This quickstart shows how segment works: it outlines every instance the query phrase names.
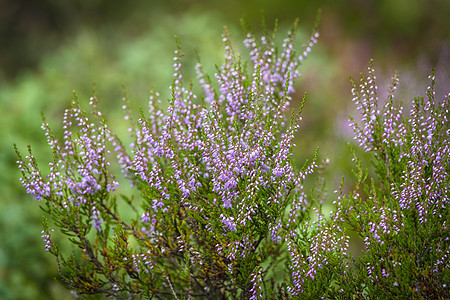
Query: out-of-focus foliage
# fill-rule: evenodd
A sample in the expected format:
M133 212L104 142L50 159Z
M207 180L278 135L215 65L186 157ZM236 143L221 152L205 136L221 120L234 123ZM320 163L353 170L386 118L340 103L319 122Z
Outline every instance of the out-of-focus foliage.
M60 44L63 39L69 40L79 31L80 27L87 27L96 32L107 27L113 32L125 32L133 36L148 29L148 19L158 19L161 27L171 27L165 21L166 16L217 14L227 19L227 24L237 24L243 15L254 21L259 19L260 11L264 10L269 20L278 18L288 25L295 17L300 17L305 23L312 22L318 8L324 9L324 24L328 26L327 38L333 43L342 43L338 39L343 36L361 41L368 46L366 50L392 58L414 59L419 54L431 55L436 64L442 41L449 38L450 19L449 21L450 6L446 0L399 0L395 1L385 0L373 1L349 0L343 1L323 0L313 1L284 0L276 2L268 0L230 1L208 0L199 1L187 0L138 0L131 2L115 0L94 0L66 1L44 0L40 1L20 0L3 0L0 4L0 63L1 67L0 78L19 75L23 68L38 67L41 58Z
M144 105L150 89L154 87L164 93L171 82L171 58L175 46L173 35L178 35L186 57L186 71L195 59L194 48L199 49L204 66L213 68L212 64L221 62L223 54L219 49L221 42L217 37L226 23L233 33L239 32L239 19L246 15L254 30L260 28L260 11L264 10L270 29L275 18L279 18L281 26L288 26L299 16L301 24L311 24L320 6L323 12L319 44L303 68L304 77L300 79L299 96L308 90L309 105L305 109L300 148L320 145L322 153L331 157L331 168L340 176L349 156L342 140L350 135L345 122L350 102L348 75L356 76L371 57L375 58L380 69L390 75L393 64L399 68L401 78L410 78L411 82L429 72L432 66L437 65L436 80L448 78L449 57L450 3L444 0L390 1L364 1L352 0L336 2L331 0L313 1L284 0L280 1L258 0L244 1L140 0L131 2L112 0L55 1L3 0L0 5L0 188L2 192L0 199L0 299L60 299L69 295L53 281L55 267L42 250L43 245L40 236L41 214L19 186L12 144L33 144L40 156L51 155L38 147L46 142L40 128L40 111L45 111L50 121L60 121L63 109L70 101L72 89L77 90L81 100L88 100L95 80L102 108L108 115L108 119L118 131L123 130L120 112L121 83L127 84L131 102ZM414 96L424 88L418 86L418 91L404 91ZM416 74L410 72L418 69L423 74ZM185 74L188 79L193 74Z

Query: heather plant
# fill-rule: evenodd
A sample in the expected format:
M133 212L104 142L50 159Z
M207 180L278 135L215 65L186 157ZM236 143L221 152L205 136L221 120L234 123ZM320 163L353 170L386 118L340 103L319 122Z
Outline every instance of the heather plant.
M370 176L368 171L362 167L363 162L355 154L357 183L353 191L347 195L343 195L342 188L336 204L338 208L331 218L349 231L357 234L363 243L363 250L353 262L353 267L347 270L339 280L340 289L338 293L342 298L362 298L448 299L450 295L449 285L450 281L449 261L450 247L449 215L450 178L449 141L450 133L449 122L450 94L446 94L442 99L435 99L435 83L434 72L429 78L431 82L424 97L415 97L408 115L404 114L402 104L394 104L394 92L398 85L398 76L394 75L384 103L379 99L375 73L371 62L368 76L362 75L359 87L353 83L353 100L361 115L359 122L351 118L351 125L354 131L354 138L365 152L370 153L376 176Z
M335 202L336 210L327 217L322 208L326 193L324 175L328 161L319 162L318 150L306 149L314 158L299 168L293 159L294 135L300 127L301 112L306 99L305 95L298 110L292 109L294 80L300 76L298 68L317 41L316 27L300 54L295 51L295 25L279 47L275 42L275 33L258 38L249 33L244 40L249 59L245 61L233 46L226 28L222 36L226 58L212 77L205 73L200 60L196 67L198 86L183 79L181 47L176 48L173 66L173 81L168 108L163 110L159 93L152 92L147 110L141 109L136 122L125 92L123 99L124 118L130 122L130 144L126 145L113 133L99 108L96 93L89 99L90 111L83 110L76 95L63 117L63 135L58 139L44 117L42 127L54 157L47 172L41 170L30 148L24 158L16 148L23 187L38 200L51 221L45 221L42 236L46 250L55 256L59 267L60 281L77 295L101 294L117 298L196 299L316 299L320 298L367 299L386 297L425 298L449 297L448 255L450 245L448 228L449 138L448 115L450 94L440 101L434 99L434 79L427 93L427 100L417 97L409 116L403 116L403 108L394 105L394 91L397 86L397 76L393 81L386 104L380 109L372 64L367 78L363 76L360 87L353 87L354 99L362 116L359 122L352 120L355 138L363 150L373 155L376 176L369 176L357 154L356 185L352 193L345 194L343 185ZM135 197L122 195L115 170L117 164L131 187L138 192ZM352 231L361 238L365 247L355 259L349 253ZM54 242L55 229L59 229L74 247L71 255Z
M42 234L46 250L57 257L62 283L79 294L102 294L119 298L135 295L162 298L221 298L232 297L251 298L296 295L301 291L305 264L308 269L307 274L314 281L318 260L328 251L320 247L328 237L328 233L320 234L312 243L311 264L302 260L311 253L302 246L309 245L310 233L321 230L307 227L311 209L315 203L303 190L304 180L318 167L317 156L298 171L292 159L293 137L298 128L305 96L298 112L293 111L290 121L285 117L292 99L293 82L299 75L298 67L316 42L318 35L316 30L299 55L295 50L295 24L280 48L275 45L274 36L264 36L258 39L249 33L243 42L251 57L247 65L234 50L226 28L223 35L225 62L218 68L213 80L204 72L200 62L196 67L202 93L195 93L192 83L185 86L181 70L181 48L175 50L172 94L167 110L160 109L159 93L151 94L147 115L142 109L139 120L129 130L134 141L127 148L110 130L98 107L95 94L90 100L92 116L82 110L75 93L71 107L64 112L62 140L55 137L44 117L42 127L54 156L48 175L42 173L30 149L25 159L18 153L23 186L42 204L42 208L75 247L72 255L64 256L52 239L53 229L45 222ZM113 158L117 160L125 177L141 193L139 199L117 198L115 191L119 184L111 173L110 162ZM120 209L119 199L128 204L135 217L128 217ZM125 119L132 119L127 98L124 98Z

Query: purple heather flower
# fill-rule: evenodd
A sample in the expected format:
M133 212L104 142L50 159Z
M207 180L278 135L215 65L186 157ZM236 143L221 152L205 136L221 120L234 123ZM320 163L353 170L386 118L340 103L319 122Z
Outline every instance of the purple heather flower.
M131 255L131 256L133 263L133 267L134 271L138 273L142 271L142 270L146 273L148 273L154 268L153 263L151 259L151 255L152 255L150 251L147 251L147 253L139 253L141 254L135 253Z
M236 224L233 217L225 217L222 213L220 216L221 221L229 231L233 231L236 232L237 230Z
M51 247L52 247L53 243L51 240L49 230L43 230L41 232L41 239L42 237L45 243L45 251L50 251ZM52 228L50 231L53 232L55 231Z
M252 300L263 299L262 288L262 284L263 282L261 270L258 270L258 271L252 274L251 273L252 278L249 282L253 283L252 289L248 292L252 294L252 295L250 298L250 300Z
M92 212L93 226L98 230L96 231L101 232L101 226L99 226L105 222L101 219L101 216L99 211L95 206L95 202L94 205L92 208Z

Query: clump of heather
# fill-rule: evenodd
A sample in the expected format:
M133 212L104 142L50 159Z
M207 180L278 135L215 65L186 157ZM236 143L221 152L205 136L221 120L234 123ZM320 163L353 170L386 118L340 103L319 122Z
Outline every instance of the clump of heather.
M361 114L361 122L351 119L355 139L363 150L372 154L372 160L377 176L371 179L361 166L361 161L355 156L357 162L358 178L356 188L348 195L340 194L334 220L357 234L361 239L364 246L362 252L354 262L354 268L349 270L339 281L340 296L367 298L448 299L450 295L450 273L449 269L450 241L449 214L450 132L449 122L450 94L441 99L435 99L434 74L429 77L431 83L426 92L426 97L415 97L409 114L404 114L402 105L394 105L394 92L398 84L397 74L393 77L387 98L384 102L378 98L375 73L371 62L368 76L362 76L359 87L353 84L354 103Z
M371 154L377 177L362 168L363 163L355 154L357 182L353 191L345 195L342 187L335 204L337 209L326 216L322 209L325 190L324 174L328 160L319 163L318 153L299 170L293 160L294 136L299 129L305 96L298 111L290 108L296 78L300 76L298 69L319 37L315 31L300 53L295 50L295 24L280 47L276 45L273 37L247 35L244 41L250 59L246 63L234 49L226 28L222 36L225 53L224 61L213 76L206 75L200 62L196 66L198 86L183 79L181 47L176 48L173 64L173 81L168 108L163 110L158 92L152 92L148 106L134 123L126 95L122 107L130 125L131 145L126 145L111 131L97 105L97 96L90 97L90 114L82 109L75 94L71 107L64 112L62 139L57 139L44 117L42 126L54 158L47 173L40 169L30 147L25 157L16 149L22 184L54 221L45 223L41 235L45 250L56 256L61 282L77 295L101 294L120 299L138 298L177 299L335 299L420 298L441 299L450 298L449 254L450 250L449 219L449 122L450 93L443 99L435 99L433 75L425 98L415 98L409 115L394 103L394 94L399 79L394 76L386 101L379 101L374 71L371 62L368 77L362 76L360 86L353 86L354 101L361 114L360 121L351 120L356 140L362 150ZM138 193L137 197L117 196L119 184L112 172L112 164L120 166L121 173ZM72 255L66 255L54 239L55 229L59 229L74 247ZM349 252L352 232L359 237L363 245L362 253L353 259ZM311 190L303 186L314 175L317 179Z
M182 75L181 48L175 51L173 81L168 109L161 109L158 92L151 95L147 112L141 111L140 119L129 129L134 140L128 148L110 130L97 106L97 96L91 97L92 117L81 109L76 98L63 117L64 138L57 140L44 118L43 128L55 157L48 176L42 173L31 151L24 159L18 152L23 185L42 205L43 210L53 218L55 226L68 236L71 243L77 246L72 256L65 257L51 238L53 230L46 225L42 236L47 250L57 257L62 283L79 294L102 294L119 298L139 297L220 299L232 296L247 299L301 296L303 289L325 277L319 273L338 263L327 258L328 253L341 253L339 243L346 243L346 239L322 227L322 222L309 214L316 201L303 191L303 182L318 168L317 155L301 169L296 168L292 158L294 134L299 130L300 112L289 109L295 80L300 76L298 68L316 42L318 35L315 31L300 54L295 51L295 25L280 47L276 46L272 37L247 35L244 44L251 58L247 64L233 48L226 28L222 37L225 51L225 60L212 78L205 74L199 62L196 67L201 93L195 93L192 83L186 84ZM130 207L135 217L125 216L119 208L120 202L114 193L118 183L111 174L109 164L115 160L121 166L123 174L140 193L140 199L121 198ZM125 118L130 119L128 100L124 97ZM292 118L285 118L290 110Z

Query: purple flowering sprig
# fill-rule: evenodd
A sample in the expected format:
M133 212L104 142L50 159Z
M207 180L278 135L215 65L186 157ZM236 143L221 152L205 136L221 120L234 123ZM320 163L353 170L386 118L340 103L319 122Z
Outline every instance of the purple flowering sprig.
M112 195L118 184L110 173L109 168L109 159L108 140L111 134L101 113L97 108L97 100L95 96L90 98L90 104L92 108L92 119L79 106L76 94L70 108L66 109L63 120L63 137L58 140L44 117L42 127L54 157L53 162L49 163L50 171L47 175L39 168L30 148L25 160L15 146L16 151L19 158L18 164L22 174L21 182L30 194L42 203L41 207L52 219L61 232L68 236L68 240L79 250L78 256L74 255L67 258L57 251L56 244L50 238L49 231L44 228L43 237L46 242L46 249L55 255L60 269L61 280L69 287L83 293L101 292L110 295L118 295L107 286L112 286L114 282L118 283L119 274L124 275L116 265L109 249L109 239L111 229L119 225L129 231L137 233L133 226L123 221L119 215L116 199ZM85 263L79 263L79 254L85 259ZM107 281L97 278L99 274L106 277ZM135 234L135 238L139 238L139 234Z
M49 252L55 255L56 257L58 254L58 250L55 244L52 239L52 233L56 232L55 231L54 229L50 229L48 226L48 221L45 219L44 218L43 225L43 229L41 232L41 238L43 239L45 251Z

